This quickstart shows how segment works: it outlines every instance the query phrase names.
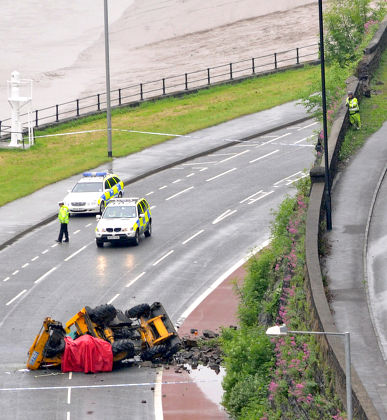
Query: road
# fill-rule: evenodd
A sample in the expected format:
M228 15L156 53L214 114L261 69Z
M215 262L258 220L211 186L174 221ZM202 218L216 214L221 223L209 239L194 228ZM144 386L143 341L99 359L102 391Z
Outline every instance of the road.
M0 252L1 283L0 310L0 347L1 351L0 372L1 410L3 419L23 419L27 418L64 419L88 418L99 419L128 417L139 419L153 419L155 415L154 391L156 376L153 368L128 368L104 374L62 374L57 371L28 372L24 370L27 352L46 315L64 322L85 305L94 306L104 303L111 303L123 310L139 303L161 301L175 323L181 322L186 308L212 284L224 272L269 237L272 213L289 193L294 193L293 183L307 174L314 158L314 146L311 141L319 125L309 120L297 126L291 126L170 168L131 184L125 189L125 196L145 196L152 207L153 229L152 238L142 238L139 247L108 245L101 249L95 246L94 231L96 223L94 216L72 216L69 227L70 244L58 244L54 242L58 232L58 222L52 222L33 231Z

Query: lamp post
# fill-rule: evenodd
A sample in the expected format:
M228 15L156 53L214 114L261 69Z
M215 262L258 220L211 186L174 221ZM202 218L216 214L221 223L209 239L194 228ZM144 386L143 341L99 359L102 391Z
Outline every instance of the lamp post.
M105 62L106 84L107 111L107 135L108 141L107 145L108 153L108 157L112 158L112 136L111 117L111 113L110 90L110 77L109 54L109 44L108 21L108 7L107 0L104 0L104 25L105 47Z
M350 343L350 333L348 332L341 333L337 332L326 332L304 331L289 331L286 325L284 323L283 325L270 327L266 330L266 335L273 336L282 336L292 334L298 334L305 335L303 334L316 335L323 335L342 336L345 340L345 354L346 376L346 390L347 412L347 416L348 420L353 420L352 397L351 374L351 366Z
M320 48L321 74L322 96L323 125L324 156L325 164L325 203L326 213L327 229L328 231L332 229L331 202L331 185L329 169L328 156L327 126L326 92L325 85L325 69L324 46L323 23L322 0L318 0L319 8L319 21L320 43Z

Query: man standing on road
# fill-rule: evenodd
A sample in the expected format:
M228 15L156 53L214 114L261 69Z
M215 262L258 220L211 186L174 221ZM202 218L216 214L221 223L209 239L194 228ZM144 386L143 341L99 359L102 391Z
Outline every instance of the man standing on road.
M64 242L69 242L68 229L69 215L69 211L68 207L64 205L64 202L60 202L58 203L60 207L58 214L58 219L61 225L58 239L56 241L59 243L63 242L62 241L63 235L65 235L65 239Z
M348 97L346 101L346 106L347 106L349 110L349 114L350 124L358 129L359 131L361 127L361 122L360 118L359 107L357 98L354 97L352 91L348 91Z

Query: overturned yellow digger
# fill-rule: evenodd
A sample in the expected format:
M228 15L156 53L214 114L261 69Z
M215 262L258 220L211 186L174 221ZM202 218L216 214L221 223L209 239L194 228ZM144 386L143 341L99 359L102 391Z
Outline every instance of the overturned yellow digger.
M63 325L59 322L47 317L43 322L42 328L36 337L28 353L27 368L34 370L42 367L57 366L61 365L67 342L66 337L76 340L85 335L89 335L97 339L101 339L111 344L113 356L113 362L117 364L137 356L144 360L150 360L158 358L168 359L180 349L181 341L170 319L161 303L155 301L152 305L140 304L124 312L116 309L113 305L106 304L91 308L87 306L82 309Z

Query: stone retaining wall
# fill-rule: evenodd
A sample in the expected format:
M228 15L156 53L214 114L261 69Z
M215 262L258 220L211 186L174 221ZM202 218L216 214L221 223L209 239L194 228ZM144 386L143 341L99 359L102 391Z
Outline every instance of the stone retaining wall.
M313 324L311 328L317 331L323 331L338 332L333 319L325 293L321 271L318 248L319 240L324 232L322 227L325 215L324 196L324 177L325 169L321 167L313 167L311 173L312 184L310 195L310 201L307 215L305 244L306 250L306 286L307 297L313 312ZM364 56L357 68L356 77L352 77L347 80L348 90L354 91L360 102L363 95L369 95L369 81L379 64L381 55L387 46L387 18L385 18L377 32L364 52ZM332 366L336 374L336 392L346 406L346 386L344 340L340 337L321 335L319 340L324 357L328 365ZM328 140L328 159L330 172L332 181L337 172L338 154L344 137L349 125L347 108L346 110L344 99L332 127ZM353 415L358 419L380 419L374 405L356 372L352 368Z

